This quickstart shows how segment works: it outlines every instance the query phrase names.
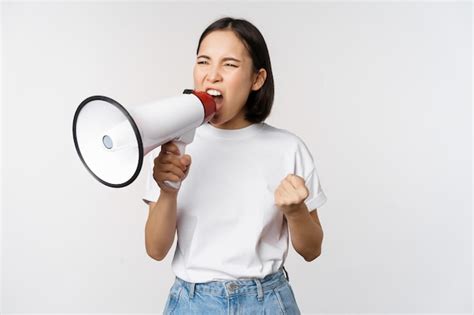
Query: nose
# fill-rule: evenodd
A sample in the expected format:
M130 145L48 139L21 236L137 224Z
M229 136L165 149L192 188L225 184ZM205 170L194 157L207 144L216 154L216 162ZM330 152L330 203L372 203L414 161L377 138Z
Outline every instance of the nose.
M210 66L208 72L206 75L206 80L210 82L217 82L222 80L222 76L221 76L219 67L217 66Z

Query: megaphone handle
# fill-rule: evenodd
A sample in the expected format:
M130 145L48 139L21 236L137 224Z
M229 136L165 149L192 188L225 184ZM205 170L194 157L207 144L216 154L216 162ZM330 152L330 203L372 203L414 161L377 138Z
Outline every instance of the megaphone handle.
M172 143L176 145L180 153L179 157L180 156L181 157L184 155L185 151L186 143L182 141L176 140L175 139ZM176 182L170 181L165 181L165 184L170 187L174 189L179 189L181 184L181 181L174 181Z
M186 145L191 143L193 141L196 129L191 129L179 137L174 139L172 142L176 145L178 149L180 154L179 156L181 157L184 155L185 151ZM165 184L170 187L175 189L179 189L181 184L181 181L175 181L177 182L169 181L165 181Z

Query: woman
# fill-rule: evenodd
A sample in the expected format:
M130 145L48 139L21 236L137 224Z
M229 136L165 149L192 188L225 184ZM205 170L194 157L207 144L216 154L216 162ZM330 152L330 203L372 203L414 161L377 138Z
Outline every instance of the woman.
M145 229L146 252L155 260L162 260L168 253L177 231L178 241L172 264L176 279L170 290L164 314L243 314L266 313L300 314L297 304L283 266L288 253L289 229L293 247L308 262L320 255L323 233L316 210L326 202L311 154L301 139L287 131L273 127L263 122L270 112L273 103L274 87L269 54L263 37L256 27L247 21L227 17L212 23L203 33L199 41L194 72L194 89L213 95L217 105L217 112L209 122L197 129L194 141L187 147L187 154L181 157L176 147L171 142L163 145L160 152L150 154L147 188L144 198L150 209ZM179 191L168 187L164 182L183 180Z

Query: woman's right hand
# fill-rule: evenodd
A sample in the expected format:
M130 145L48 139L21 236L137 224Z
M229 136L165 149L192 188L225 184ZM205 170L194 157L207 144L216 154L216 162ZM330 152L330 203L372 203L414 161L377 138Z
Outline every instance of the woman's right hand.
M175 189L165 184L165 181L173 181L171 182L181 181L185 179L189 171L191 162L191 155L184 155L180 157L180 153L177 146L171 142L161 145L161 151L158 156L154 159L153 178L163 192L176 192L180 189Z

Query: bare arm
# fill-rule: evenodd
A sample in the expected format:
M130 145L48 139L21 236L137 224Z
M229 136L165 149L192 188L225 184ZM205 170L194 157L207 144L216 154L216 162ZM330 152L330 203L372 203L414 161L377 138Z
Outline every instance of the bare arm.
M147 253L151 258L161 261L165 258L174 241L176 231L177 201L178 190L174 190L163 183L168 180L173 181L184 180L188 173L191 160L189 155L180 158L178 149L173 143L168 143L162 146L162 150L159 155L154 161L153 177L160 188L160 195L157 202L149 202L149 213L145 227L145 245Z
M307 261L311 261L318 257L321 253L321 249L323 238L323 231L317 213L317 208L310 212L304 202L308 196L309 192L306 186L303 178L290 173L280 184L275 193L275 203L284 214L288 222L292 244L295 250Z
M166 256L174 241L176 230L176 217L177 197L177 193L167 193L162 191L157 202L149 204L149 213L145 228L145 243L147 254L151 257L159 261L163 260Z
M314 260L321 254L321 250L323 238L323 232L317 213L317 208L310 212L309 213L306 206L303 204L300 211L296 211L291 214L286 216L290 232L292 244L295 250L308 262Z

